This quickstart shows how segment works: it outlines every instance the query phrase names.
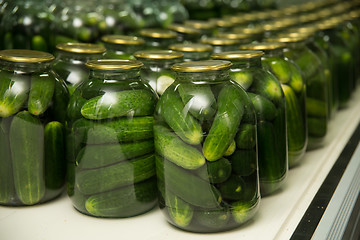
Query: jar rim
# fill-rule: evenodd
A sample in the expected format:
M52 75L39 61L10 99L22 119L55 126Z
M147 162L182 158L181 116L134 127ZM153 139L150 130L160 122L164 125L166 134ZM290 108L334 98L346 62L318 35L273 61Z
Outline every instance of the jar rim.
M96 60L91 60L86 63L85 66L91 69L104 70L110 70L108 71L115 70L123 70L140 69L143 65L143 63L139 61L135 60L112 59L111 59L100 59Z
M214 59L222 59L226 60L239 59L249 59L258 58L264 55L264 53L263 51L251 50L240 50L238 51L231 51L218 53L211 55L211 58Z
M186 20L184 23L184 25L192 27L196 29L201 29L203 30L215 28L215 26L214 22L209 21L195 20Z
M262 51L271 50L282 49L286 47L287 46L283 43L279 42L260 42L258 43L251 43L242 45L238 48L241 50L258 50Z
M177 36L176 32L173 31L168 29L146 28L147 29L143 29L140 31L140 35L145 37L160 38L165 38L163 39L170 38L176 38Z
M258 26L252 28L250 27L239 27L233 28L233 32L238 33L242 33L250 35L261 34L265 31L264 30L262 26L258 25Z
M216 37L230 39L242 40L246 39L250 39L250 38L249 34L233 32L221 32L223 33L218 33L216 36Z
M181 43L177 44L173 44L169 46L169 49L177 51L188 52L210 52L214 49L213 48L212 46L208 44L196 43Z
M204 72L213 71L224 70L229 69L232 65L233 64L229 61L219 60L206 60L202 61L196 61L184 62L175 64L170 68L174 71L179 72Z
M52 54L45 52L32 50L22 49L8 49L6 50L1 50L0 53L0 59L3 60L11 62L26 63L42 63L49 62L55 59L55 58Z
M96 44L86 43L61 43L56 45L56 49L67 52L85 54L98 54L103 53L107 50L104 47Z
M142 51L138 51L133 54L136 58L147 59L157 59L161 60L172 59L176 59L181 58L185 55L181 52L170 50L144 50Z
M131 45L141 45L145 43L144 39L140 38L136 36L118 35L106 35L102 37L101 40L106 43L118 44Z
M307 35L303 34L305 35L291 36L278 36L265 39L268 42L272 42L289 43L296 43L305 41L308 37L308 35Z
M241 42L237 39L222 38L218 37L209 37L211 38L207 38L201 39L201 43L213 45L219 46L228 45L233 45L238 44Z
M198 29L188 26L180 24L172 24L167 27L168 29L179 33L186 34L200 35L201 33Z

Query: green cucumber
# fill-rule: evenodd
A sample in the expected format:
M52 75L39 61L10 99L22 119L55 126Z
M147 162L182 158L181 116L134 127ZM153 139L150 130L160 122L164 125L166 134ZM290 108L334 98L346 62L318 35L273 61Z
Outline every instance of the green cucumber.
M116 117L129 116L142 116L153 115L156 101L156 98L151 91L145 90L126 90L118 92L108 92L103 95L92 98L89 100L82 106L81 111L82 116L88 119L96 120Z
M1 71L0 74L0 117L7 117L16 114L25 104L28 98L28 94L30 87L30 79L29 75L15 74L11 72Z
M212 118L215 115L217 106L216 105L216 100L213 94L209 85L200 84L186 83L180 83L178 87L179 94L185 106L183 107L186 109L196 118L201 121L205 119L207 120Z
M301 94L305 86L305 82L301 74L301 70L294 64L289 64L289 66L291 70L291 79L288 84L295 92L297 94Z
M190 169L197 169L205 164L205 159L201 152L192 146L185 143L173 133L168 128L161 125L154 125L154 139L155 149L157 153L163 156L175 164L183 168Z
M225 208L221 209L198 209L195 211L194 218L198 224L207 228L212 229L220 229L227 225L230 219L230 212Z
M203 153L206 159L210 161L214 161L221 158L224 154L234 139L241 121L242 117L244 113L244 105L246 105L243 100L247 98L244 91L243 93L238 86L234 85L228 85L223 87L219 94L218 99L218 110L215 117L212 125L210 129L209 133L204 142L203 147Z
M75 185L82 193L87 195L94 194L111 190L128 185L140 182L151 177L155 175L155 167L154 156L155 155L151 154L128 161L124 161L100 168L83 170L81 169L76 169L75 176Z
M283 95L280 84L274 75L269 73L270 72L266 72L265 71L266 75L262 72L254 72L254 78L258 80L254 82L249 90L253 92L266 98L271 101L275 104L280 103L283 96Z
M94 144L115 143L123 141L135 141L148 139L153 137L153 124L154 120L152 116L146 116L144 117L122 118L115 119L110 121L105 121L101 122L89 120L82 118L75 121L72 126L74 133L82 137L82 142L89 144Z
M276 108L274 104L271 101L264 97L263 96L252 93L248 93L249 96L252 102L255 109L256 114L258 122L259 120L263 120L272 121L276 116Z
M253 83L253 77L251 73L244 71L240 71L238 72L230 72L229 74L232 80L241 85L244 89L245 90L249 89L249 88Z
M257 141L256 136L256 129L255 125L251 124L241 124L238 132L235 139L236 139L236 147L240 149L253 149L256 145Z
M51 189L59 189L64 185L66 169L66 165L64 151L65 153L64 138L64 129L62 123L55 121L53 121L46 124L44 132L45 156L45 182L46 188Z
M123 161L137 157L150 153L154 151L154 143L153 139L149 139L144 141L114 144L100 145L88 145L82 148L76 158L76 162L81 169L85 169L98 168L110 165L119 162Z
M242 176L248 176L255 172L257 168L257 155L255 149L250 149L252 150L236 150L234 154L228 158L230 162L232 167L232 171L236 174Z
M197 175L206 181L208 181L212 183L219 183L223 182L227 180L231 174L232 166L230 162L225 158L220 158L219 160L211 162L207 161L205 165L196 171Z
M31 49L35 50L40 51L48 52L49 51L48 47L47 42L44 38L43 36L39 35L34 35L31 40Z
M325 117L319 118L311 117L307 117L308 127L308 131L309 137L311 137L320 138L325 136L327 132L327 118Z
M256 209L257 209L259 205L259 201L254 202L250 201L238 201L233 203L232 204L232 216L236 223L241 224L242 224L252 218L255 213L256 213Z
M55 85L55 79L40 75L33 74L31 77L31 85L29 94L28 105L28 111L32 114L37 116L42 114L46 111L50 104L53 97Z
M180 98L176 92L174 92L174 88L170 87L164 93L161 97L156 107L158 112L160 112L160 115L165 121L181 139L185 142L189 144L196 145L201 143L203 137L200 123L193 117L185 111L185 106Z
M307 97L306 100L306 106L307 116L318 117L326 117L327 115L327 106L325 102L324 101L309 97Z
M190 204L197 206L208 208L219 208L222 200L220 193L213 185L208 182L203 180L195 175L184 169L179 167L167 160L160 157L156 157L156 172L158 177L158 181L165 184L165 190L170 189L174 194Z
M24 205L32 205L40 202L45 193L44 170L44 128L40 120L26 111L22 111L17 114L14 117L10 127L10 133L9 138L13 164L13 170L15 189L19 199Z
M175 225L181 227L185 227L189 225L191 223L194 213L193 207L189 204L169 191L167 191L166 194L165 198L165 202L170 218Z
M231 200L240 200L244 198L244 194L246 186L244 180L240 177L242 176L235 175L231 175L228 180L220 184L218 188L221 193L221 195L224 199Z
M128 217L135 216L148 211L155 206L156 202L156 178L151 178L151 179L128 186L116 189L112 191L102 193L90 196L85 203L85 207L88 213L94 216L101 217Z
M236 147L236 143L234 139L232 142L226 151L225 150L224 156L228 156L232 155L235 151Z
M68 103L66 111L66 113L68 121L72 122L80 118L82 118L81 111L81 109L83 106L87 101L86 99L82 97L79 91L75 91L71 96Z
M272 58L274 57L268 57L262 61L264 68L268 70L276 76L280 83L287 83L290 81L291 73L290 71L288 62L284 59L278 58L279 57Z
M52 114L53 118L63 124L65 124L65 123L67 119L67 114L65 114L67 110L67 108L69 101L69 94L67 90L66 86L64 82L59 80L55 80L55 87L53 99L53 103L50 109L51 109Z

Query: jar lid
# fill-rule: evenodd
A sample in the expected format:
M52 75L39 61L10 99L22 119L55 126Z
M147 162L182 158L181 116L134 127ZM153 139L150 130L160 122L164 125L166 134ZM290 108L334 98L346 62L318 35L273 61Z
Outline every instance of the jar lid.
M201 43L213 45L219 46L228 45L233 45L238 44L241 42L237 39L220 38L218 37L211 37L209 38L201 39Z
M219 38L233 39L242 40L247 39L251 40L250 36L249 35L249 34L242 33L230 32L226 32L222 33L219 33L215 36Z
M56 46L57 49L62 51L75 53L86 54L98 54L103 53L107 50L104 47L96 44L86 43L61 43L57 45Z
M150 28L146 28L148 29L143 29L140 31L140 35L145 37L158 38L162 38L167 39L167 38L171 39L172 38L176 38L177 36L176 32L172 31L168 29L162 29Z
M270 9L266 10L270 15L272 18L279 18L283 16L284 16L284 14L282 10L280 9Z
M3 60L11 62L26 63L35 63L48 62L53 61L55 57L51 54L46 52L32 50L18 49L9 49L7 50L1 50L0 53L0 59Z
M167 27L167 28L173 31L183 34L188 34L199 35L202 33L199 30L192 27L180 24L172 24Z
M215 28L215 23L210 21L194 20L186 20L184 23L184 25L192 27L196 29L202 30L206 30Z
M224 70L229 69L232 65L232 63L228 61L216 60L206 60L204 61L196 61L186 62L175 64L170 68L174 71L181 72L202 72L211 71Z
M241 50L258 50L260 51L273 50L285 48L287 46L283 43L277 42L262 42L258 43L253 43L242 45L238 48Z
M91 60L89 61L85 64L88 68L100 70L127 70L140 68L144 65L140 61L134 60L113 59L112 59L101 59L97 60Z
M214 49L213 48L212 46L208 44L194 43L181 43L177 44L173 44L169 46L169 49L177 51L186 52L210 52Z
M331 16L333 14L331 10L329 8L325 8L325 9L320 10L315 13L317 14L319 18L325 18Z
M181 52L174 51L170 50L146 50L142 51L138 51L134 53L134 55L136 58L147 59L157 59L161 60L174 59L182 58L184 54Z
M117 35L106 35L102 37L101 40L106 43L116 44L133 45L141 45L145 43L144 39L135 36Z
M236 59L249 59L256 58L260 57L264 55L264 52L260 51L251 50L248 50L244 51L233 51L223 52L211 55L211 58L214 59L223 59L227 60Z
M242 33L250 35L253 35L262 34L264 31L263 27L259 25L257 25L253 27L239 27L233 28L233 32L238 33Z
M247 13L240 13L239 17L240 16L242 16L244 20L248 21L246 22L251 22L259 20L258 17L258 12L251 12Z
M319 19L319 15L316 13L305 13L307 14L303 14L298 17L300 18L298 18L301 23L305 23L315 21Z
M307 25L305 26L295 27L287 29L286 32L289 33L307 33L311 34L316 32L317 30L317 28L313 25Z
M333 23L335 22L327 21L321 21L316 23L315 22L314 27L318 28L316 29L321 31L331 29L335 27L337 25Z
M267 38L266 41L268 42L272 42L289 43L294 43L306 41L305 40L309 37L305 35L300 35L296 37L285 36L281 37L282 36L277 37Z
M228 20L229 21L233 24L237 25L238 24L244 24L249 22L249 21L245 19L242 15L238 15L234 16L226 16L225 15L224 20Z
M287 17L285 18L281 18L271 21L268 22L263 25L263 29L266 31L274 31L282 29L296 24L297 22L298 24L298 19L296 18L291 17Z
M212 23L215 24L216 27L225 28L229 28L234 27L235 24L234 23L230 21L225 18L225 19L212 18L212 19L208 20Z
M306 39L314 35L316 33L314 32L284 32L277 34L276 37L282 37L299 38L304 38Z

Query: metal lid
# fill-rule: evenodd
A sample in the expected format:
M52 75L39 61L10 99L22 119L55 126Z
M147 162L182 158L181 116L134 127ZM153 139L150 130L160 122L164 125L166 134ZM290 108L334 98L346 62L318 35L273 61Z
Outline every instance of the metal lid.
M89 61L85 64L88 68L100 70L128 70L140 68L144 65L140 61L134 60L111 59L101 59L99 60L93 60Z
M199 35L201 34L200 30L196 29L192 27L180 24L172 24L167 27L167 28L173 31L183 34L188 34Z
M242 16L247 22L251 22L259 20L258 16L258 12L251 12L247 13L239 13L238 17L239 16Z
M267 38L266 41L268 42L272 42L289 43L294 43L306 41L305 40L309 37L305 35L300 35L296 37L289 37L291 36L283 37L277 37Z
M284 14L282 10L280 9L269 9L267 10L266 10L270 15L272 18L279 18L284 16Z
M170 68L174 71L181 72L202 72L213 71L224 70L229 69L232 65L232 63L228 61L214 60L207 60L205 61L196 61L186 62L175 64Z
M237 39L220 38L218 37L211 37L209 38L201 39L201 43L213 45L218 46L229 45L233 45L238 44L241 42Z
M298 18L301 23L305 23L315 21L319 19L320 18L318 14L316 13L306 13L308 14L303 14L298 17L300 18Z
M195 29L206 30L215 28L215 23L210 21L194 20L186 20L184 23L185 26L189 26L195 28Z
M275 36L280 37L286 37L297 38L301 37L299 38L304 38L306 39L314 35L316 33L314 32L281 32L283 33L279 33Z
M271 21L268 22L263 25L263 29L266 31L274 31L278 30L295 25L297 22L298 24L298 19L296 18L290 17L286 17L288 18L281 18Z
M316 14L317 14L319 18L325 18L331 16L333 14L331 10L328 8L324 8L326 9L323 9L319 11L316 12Z
M141 45L145 43L144 39L135 36L117 35L106 35L102 37L101 40L106 43L116 44L131 45Z
M242 45L238 48L241 50L258 50L260 51L273 50L285 48L287 46L283 43L277 42L262 42L258 43L253 43Z
M85 54L97 54L104 53L106 50L103 46L95 44L87 43L63 43L56 45L56 47L59 50L67 52Z
M229 21L233 24L235 25L240 24L240 25L243 24L250 22L249 21L245 19L242 15L237 15L235 16L226 16L225 15L224 20L228 20Z
M241 33L245 34L252 35L262 34L264 31L263 27L259 25L258 25L254 27L239 27L233 28L233 32L237 33Z
M158 38L165 38L163 39L170 38L176 38L177 36L176 32L166 29L146 28L148 29L143 29L140 31L140 35L145 37Z
M226 32L222 33L219 33L215 36L219 38L233 39L242 40L247 39L251 40L250 36L249 35L249 34L242 33L230 32Z
M223 52L211 55L211 58L214 59L232 60L233 59L249 59L256 58L260 57L264 55L264 52L260 51L251 50L247 50L245 51L233 51Z
M210 52L214 49L213 48L212 46L208 44L194 43L181 43L177 44L173 44L169 46L169 49L177 51L186 52Z
M305 26L295 27L287 29L286 32L289 33L303 33L307 34L305 33L311 34L316 32L317 31L317 27L314 26L316 25L307 25Z
M215 24L216 27L225 28L229 28L234 27L235 24L232 22L226 19L227 18L221 19L213 18L209 20L211 23Z
M319 30L322 31L322 30L326 30L334 28L337 25L333 22L329 21L322 21L315 23L314 26L315 27Z
M172 59L182 58L184 54L181 52L174 51L170 50L146 50L142 51L138 51L134 53L134 55L136 58L149 59L157 59L161 60Z
M8 50L1 50L0 53L0 59L3 60L12 62L25 63L35 63L48 62L53 61L55 57L51 54L46 52L30 50L18 49L10 49Z

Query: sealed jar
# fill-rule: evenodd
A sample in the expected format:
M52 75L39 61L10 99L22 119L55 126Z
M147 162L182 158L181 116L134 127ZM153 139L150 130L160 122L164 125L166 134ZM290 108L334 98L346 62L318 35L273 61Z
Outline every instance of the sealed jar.
M187 26L193 27L201 32L201 38L210 37L213 35L215 28L215 23L210 21L200 20L187 20L183 23Z
M163 50L167 49L169 45L176 43L177 43L177 36L176 32L166 29L156 29L150 28L152 29L146 28L148 29L142 29L139 33L139 34L145 41L146 48L151 50L152 49Z
M177 41L180 43L188 43L197 42L200 40L201 36L201 31L192 27L186 25L180 24L172 24L167 27L167 28L177 33Z
M106 35L101 38L102 42L103 42L106 49L106 54L105 52L104 58L111 59L124 59L135 60L135 57L132 55L137 51L143 50L145 47L145 41L141 38L135 36L117 35Z
M212 18L208 20L210 23L215 24L216 27L214 33L215 34L219 32L224 32L231 31L231 30L235 25L234 23L230 21L226 18Z
M0 50L0 126L0 204L14 206L33 205L48 201L60 195L64 189L66 164L64 156L64 130L65 122L64 115L68 101L68 93L64 83L50 69L54 56L48 53L38 51L20 50Z
M169 49L180 52L182 52L184 55L183 61L187 62L190 61L195 61L206 60L210 59L211 53L212 55L213 48L212 46L208 44L194 43L177 43L179 44L174 44L169 46Z
M181 63L173 65L172 70L176 72L176 80L164 93L160 98L156 107L154 129L157 172L160 208L169 222L176 227L193 232L216 232L223 231L237 227L252 218L257 211L260 199L258 180L256 129L256 116L250 100L245 91L237 84L230 80L229 75L230 62L226 61L207 60Z
M264 33L265 31L262 25L256 24L257 25L253 25L244 27L234 27L232 30L233 32L238 33L247 34L251 38L253 42L256 41L262 41L264 37Z
M254 106L257 119L257 131L258 153L260 187L260 191L262 196L268 195L273 193L281 187L285 181L288 170L286 123L285 98L280 84L277 78L272 74L262 68L261 57L265 54L261 51L230 51L211 55L213 59L230 60L233 64L230 70L230 78L239 84L248 94Z
M241 41L237 39L233 39L216 37L211 37L209 38L201 39L201 41L200 42L204 44L208 44L212 46L213 48L213 53L218 53L222 52L235 50L238 49L239 44L240 46Z
M53 64L53 69L65 82L69 91L70 95L74 92L77 86L88 78L89 70L85 67L85 63L90 60L93 60L102 58L104 53L106 50L103 46L87 43L63 43L56 46L57 52L57 56Z
M152 88L141 80L139 71L143 64L135 60L117 60L103 59L87 61L86 65L90 70L89 79L81 84L71 96L67 111L68 119L68 139L73 142L68 150L68 194L75 208L82 213L98 217L129 217L141 214L150 210L157 204L153 132L153 115L157 97Z
M220 38L231 39L238 40L240 45L250 43L252 41L252 37L249 35L244 33L228 32L221 32L216 34L216 37Z
M182 0L182 2L187 10L188 10L190 19L201 20L207 20L210 18L220 17L220 13L218 9L214 0L204 0L200 2L201 1L193 0Z
M240 50L257 50L265 52L261 60L263 68L274 74L280 83L285 97L286 105L286 123L288 154L289 167L292 167L299 163L303 156L304 156L307 145L307 133L306 110L306 87L304 79L302 78L301 71L297 65L285 57L282 50L285 48L285 44L279 43L273 43L264 42L260 43L254 43L240 46Z
M307 95L306 100L307 119L308 127L308 149L314 149L322 146L324 137L326 136L328 125L328 95L329 97L328 86L324 72L324 68L318 56L306 46L307 36L299 36L297 37L281 37L269 39L267 41L276 42L281 42L286 44L286 48L284 50L284 55L288 58L296 63L302 71L306 86Z
M139 51L134 54L137 60L141 61L144 65L140 72L142 80L147 81L157 94L161 95L166 89L169 86L173 83L175 78L174 74L171 70L171 66L176 63L182 62L184 54L180 52L169 50L148 50L144 51Z

